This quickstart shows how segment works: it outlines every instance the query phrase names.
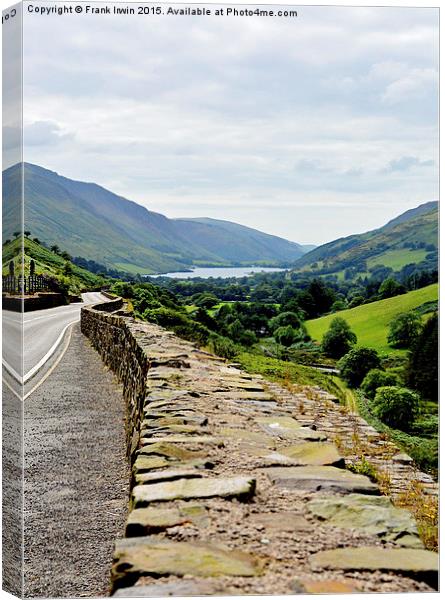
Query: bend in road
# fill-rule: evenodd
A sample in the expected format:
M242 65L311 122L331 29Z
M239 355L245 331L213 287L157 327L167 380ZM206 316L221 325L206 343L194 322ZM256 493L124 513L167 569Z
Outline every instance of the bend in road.
M5 342L3 349L3 364L6 370L20 383L25 384L38 373L56 351L63 339L65 333L70 325L80 320L80 311L83 306L107 300L100 292L90 292L82 294L83 302L42 310L29 312L22 314L9 311L3 311L3 334ZM22 345L22 335L23 337L23 362L21 353Z

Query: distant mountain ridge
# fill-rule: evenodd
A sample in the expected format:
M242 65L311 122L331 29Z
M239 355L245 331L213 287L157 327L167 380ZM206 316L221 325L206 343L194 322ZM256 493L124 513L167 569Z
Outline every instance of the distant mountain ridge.
M73 256L81 256L124 271L146 273L175 271L201 264L223 265L248 264L290 264L312 248L230 222L213 219L170 219L121 196L115 194L96 184L72 180L36 165L25 163L24 171L25 193L25 222L32 235L48 243L61 245ZM20 191L19 179L22 173L18 164L3 172L3 236L10 237L17 228L16 208Z
M297 260L294 266L294 271L304 271L309 268L314 271L333 273L349 267L356 267L367 262L373 265L393 266L421 262L429 253L437 251L438 243L438 202L431 201L409 210L396 217L380 228L361 234L357 234L335 240L316 248Z

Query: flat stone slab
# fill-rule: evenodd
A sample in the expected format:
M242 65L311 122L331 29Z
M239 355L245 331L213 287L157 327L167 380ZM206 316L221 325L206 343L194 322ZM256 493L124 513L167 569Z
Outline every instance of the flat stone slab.
M422 574L433 575L438 573L438 555L432 551L415 549L397 548L383 548L375 546L353 548L352 547L323 551L313 555L309 559L311 567L319 569L338 569L346 571L355 570L368 570L391 571L411 575L418 575Z
M144 484L157 483L163 481L172 481L177 479L196 478L200 478L203 476L202 472L195 469L166 469L168 470L143 473L135 475L136 483Z
M138 457L142 455L154 455L172 458L179 460L189 460L203 457L203 453L190 451L183 448L172 443L174 440L171 438L168 439L162 438L141 447L138 452ZM190 438L188 438L189 442Z
M343 579L330 579L318 580L298 579L294 584L294 593L319 594L346 594L355 593L359 591L352 583Z
M297 421L291 417L262 417L255 420L259 423L264 430L271 435L280 437L284 439L299 440L306 440L323 441L327 439L325 434L304 427Z
M285 448L278 448L277 453L282 454L290 458L298 464L308 466L312 465L315 466L330 465L340 467L344 467L344 459L339 453L336 446L332 443L314 442L308 442Z
M265 447L273 445L275 443L267 434L238 428L232 428L226 427L218 430L218 434L222 437L228 437L228 438L241 440L244 442L248 442L260 444L263 444Z
M147 443L151 445L160 444L183 444L188 443L203 444L207 444L220 445L223 441L221 438L213 436L205 435L178 435L173 435L165 436L157 438L153 438L153 444L147 441ZM145 446L139 451L144 452L145 447L146 449L149 446Z
M176 481L166 482L148 485L138 485L133 488L132 495L135 507L145 506L151 502L175 500L176 499L186 499L220 497L225 498L236 498L242 501L246 501L252 497L255 491L256 479L245 477L240 477L230 478L181 479Z
M142 424L144 427L179 425L195 425L204 426L208 421L207 417L192 414L174 414L170 415L163 413L159 415L147 414Z
M226 591L222 585L212 580L202 580L198 581L182 580L172 582L135 586L118 589L113 595L113 597L126 598L137 598L168 597L172 596L177 597L219 595L231 594L230 590Z
M177 542L158 540L152 536L123 539L117 542L112 571L112 580L115 588L126 584L126 580L133 583L135 578L148 575L155 576L161 576L172 575L205 577L238 576L251 577L260 575L262 571L262 560L243 552L203 543Z
M305 531L313 531L313 524L308 521L301 515L291 512L278 512L276 513L267 513L253 514L249 516L248 521L255 524L263 526L266 530L275 531L284 531L288 532Z
M275 398L270 394L264 391L250 391L252 392L244 391L236 391L232 389L226 392L214 392L214 397L223 396L228 396L233 399L246 401L250 400L266 402L276 402Z
M187 434L189 435L202 433L202 429L191 425L178 425L160 426L143 424L145 428L141 430L141 438L143 443L147 443L152 436L156 435L177 434Z
M357 494L352 494L342 497L317 498L307 503L307 508L313 515L331 525L338 527L358 530L377 535L387 540L413 547L423 548L423 544L419 537L415 520L407 510L395 507L389 498L384 496L369 496Z
M202 506L198 505L192 505L181 508L171 508L167 509L159 508L137 508L131 511L127 519L126 528L126 537L140 536L157 533L171 527L191 523L200 526L205 526L209 522L206 509Z
M174 458L167 459L167 458L158 456L140 455L136 458L133 468L133 472L135 477L139 474L145 473L155 469L166 468L173 466L175 467L193 467L211 469L215 465L204 458L181 460Z
M303 467L273 467L268 469L264 469L264 473L268 476L271 481L279 487L296 490L300 489L316 491L321 490L328 489L347 492L354 492L370 494L379 494L379 490L378 486L363 475L352 473L350 471L330 466L311 466Z

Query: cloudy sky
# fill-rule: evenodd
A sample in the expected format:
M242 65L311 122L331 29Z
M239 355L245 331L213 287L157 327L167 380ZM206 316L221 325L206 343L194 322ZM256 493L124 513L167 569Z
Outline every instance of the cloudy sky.
M231 220L303 243L322 243L347 234L373 229L403 211L438 197L438 13L437 9L300 7L298 18L165 17L72 15L43 17L25 12L24 89L25 159L75 179L93 181L168 217L206 216Z

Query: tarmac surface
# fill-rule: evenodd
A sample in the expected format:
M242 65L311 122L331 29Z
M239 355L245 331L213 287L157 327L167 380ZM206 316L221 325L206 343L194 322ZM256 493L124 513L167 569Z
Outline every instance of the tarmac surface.
M128 507L129 469L125 453L124 410L122 391L80 330L78 322L67 331L69 338L60 345L59 353L67 350L50 376L26 399L24 407L25 519L25 565L24 594L29 597L78 597L105 596L109 594L110 569L115 539L122 534Z

